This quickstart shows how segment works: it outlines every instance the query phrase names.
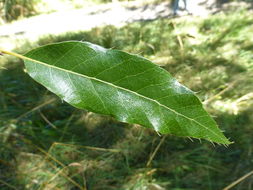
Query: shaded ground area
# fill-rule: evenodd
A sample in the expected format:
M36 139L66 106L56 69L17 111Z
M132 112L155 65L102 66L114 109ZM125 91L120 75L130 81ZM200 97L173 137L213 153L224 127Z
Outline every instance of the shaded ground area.
M253 170L252 134L253 122L252 118L253 106L253 54L252 13L242 8L225 13L221 13L204 18L186 17L171 20L167 18L131 23L119 28L114 26L96 27L89 31L71 32L59 35L51 35L41 38L34 43L24 44L14 51L23 52L39 45L68 40L86 40L110 48L115 48L145 56L160 65L171 73L181 82L198 93L199 97L205 102L205 106L228 137L235 143L227 148L220 146L214 146L208 142L191 141L190 139L171 136L160 137L152 131L138 126L129 125L118 122L111 118L75 109L60 100L28 77L24 70L21 62L11 58L1 58L1 66L6 68L0 70L0 190L19 189L31 189L94 190L162 190L166 189L179 190L204 189L213 190L222 189L240 177ZM249 190L253 188L252 175L233 188L239 190Z

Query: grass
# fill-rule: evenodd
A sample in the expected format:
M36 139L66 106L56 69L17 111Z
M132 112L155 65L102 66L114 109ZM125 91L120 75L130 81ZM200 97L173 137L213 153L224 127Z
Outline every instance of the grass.
M220 146L214 146L208 142L191 141L190 139L171 136L167 136L148 166L146 166L162 138L150 130L137 126L132 126L118 122L111 118L84 111L78 110L66 104L32 80L26 74L20 61L9 58L2 59L2 65L5 69L0 70L0 146L0 189L54 189L131 190L159 190L163 189L180 190L203 189L212 190L221 189L248 172L252 170L253 155L252 150L252 132L253 122L252 118L253 104L252 90L253 74L253 41L251 12L243 10L238 10L232 12L222 13L203 19L194 18L162 19L154 21L135 23L119 28L108 26L84 32L69 33L59 36L48 36L35 43L18 48L17 52L24 52L33 47L53 42L68 40L83 40L93 42L109 48L114 48L142 55L160 65L174 75L178 80L198 93L199 97L204 101L207 109L215 118L221 128L235 143L227 148ZM253 189L252 176L239 183L234 189L240 190Z

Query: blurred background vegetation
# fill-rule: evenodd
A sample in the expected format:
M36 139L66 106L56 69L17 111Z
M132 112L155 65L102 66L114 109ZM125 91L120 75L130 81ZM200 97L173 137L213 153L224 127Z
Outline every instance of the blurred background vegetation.
M69 9L74 8L78 8L89 7L90 5L94 5L104 3L127 2L134 1L132 0L53 0L55 1L49 0L0 0L0 18L8 22L9 22L13 20L21 19L25 17L28 17L40 14ZM252 0L211 0L219 4L217 5L232 2L238 2L242 1L250 3L252 3ZM159 3L163 2L167 2L174 3L175 0L147 0L147 2Z
M222 146L213 145L208 142L176 137L169 135L161 137L151 130L135 125L121 123L109 117L75 109L62 101L32 80L25 72L22 61L9 57L0 58L0 190L14 189L19 190L27 189L36 190L80 190L192 190L199 189L213 190L222 189L244 175L253 170L253 63L253 17L251 8L238 7L222 10L217 13L204 18L192 16L188 16L173 18L161 18L153 20L130 23L122 27L109 26L97 27L87 31L70 32L59 35L50 35L39 38L36 42L26 42L22 45L17 44L15 51L23 53L34 47L54 42L69 40L83 40L99 44L105 47L118 49L145 56L168 71L182 83L195 91L204 103L205 107L214 118L225 133L234 143L227 148ZM57 11L57 7L49 2L40 0L1 0L1 16L4 22L8 22L39 14ZM106 0L90 0L88 4L82 4L83 1L73 0L74 1L60 0L58 5L64 7L70 3L73 9L111 2ZM253 190L253 176L249 176L231 189L242 190ZM162 1L150 1L150 3L159 3Z
M55 1L49 0L0 0L0 15L4 20L9 22L10 21L26 17L28 17L44 13L48 13L61 10L64 9L77 8L81 8L97 4L115 2L121 2L125 0L53 0ZM132 0L127 0L130 1Z

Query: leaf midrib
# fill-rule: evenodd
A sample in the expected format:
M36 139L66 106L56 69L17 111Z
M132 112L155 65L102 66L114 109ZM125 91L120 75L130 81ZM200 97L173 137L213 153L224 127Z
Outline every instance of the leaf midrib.
M140 97L148 100L152 102L154 102L160 106L172 112L177 115L194 122L200 126L204 128L212 133L219 139L222 141L224 140L216 133L202 124L195 120L180 113L162 104L156 100L150 98L146 96L140 94L136 92L129 89L124 88L103 80L96 78L92 77L82 74L69 70L64 69L60 67L36 60L33 59L25 56L19 55L20 58L43 65L47 67L53 68L59 70L69 73L86 78L100 82L108 85L131 93L136 95Z

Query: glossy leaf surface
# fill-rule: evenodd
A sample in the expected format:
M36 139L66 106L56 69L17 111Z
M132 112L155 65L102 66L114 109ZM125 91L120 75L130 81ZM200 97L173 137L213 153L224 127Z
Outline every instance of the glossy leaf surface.
M230 143L222 133L214 121L203 108L201 103L193 92L176 81L168 72L146 59L139 56L129 54L121 51L108 49L86 42L81 42L69 41L40 47L31 51L24 55L29 59L25 59L25 64L27 71L31 77L64 100L75 107L115 117L119 121L138 124L155 130L163 134L171 134L190 137L207 139L207 140L223 144L228 144Z

